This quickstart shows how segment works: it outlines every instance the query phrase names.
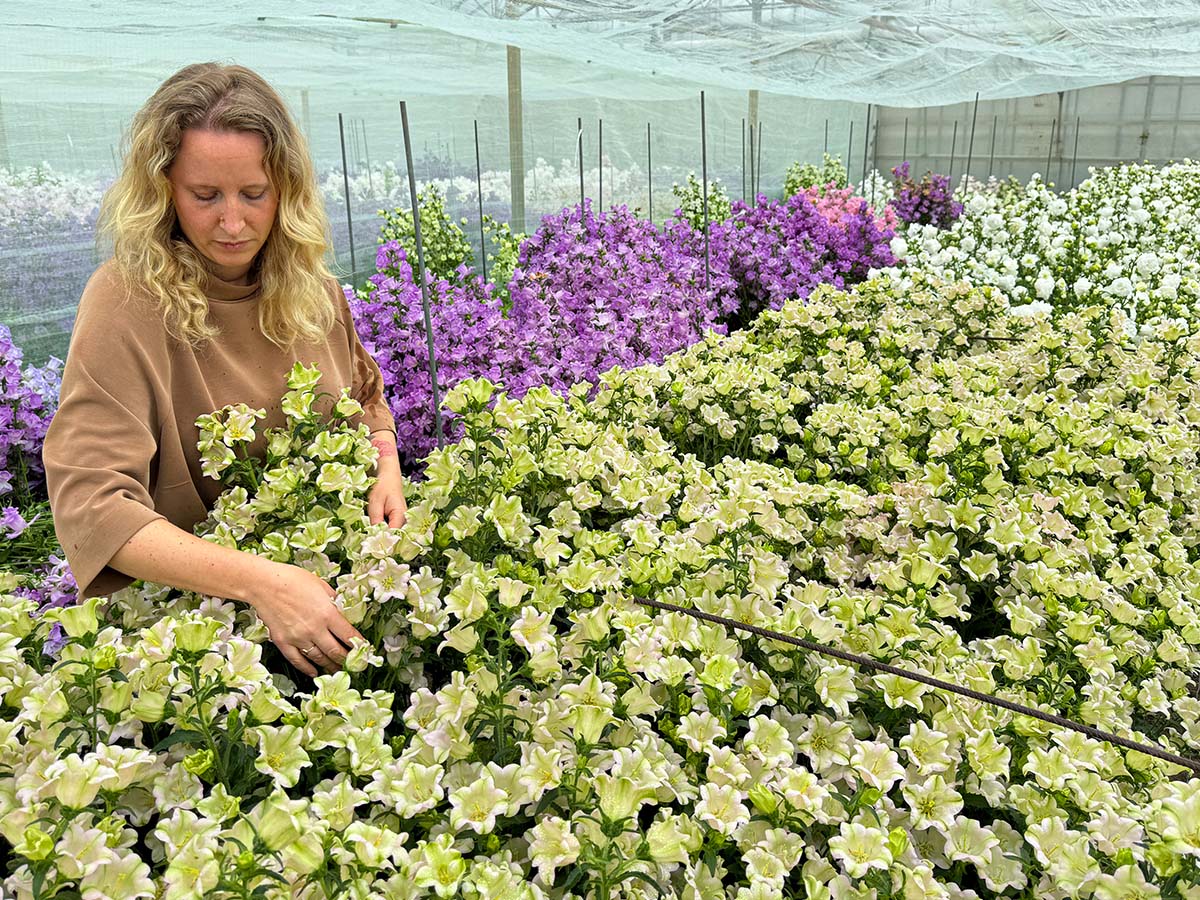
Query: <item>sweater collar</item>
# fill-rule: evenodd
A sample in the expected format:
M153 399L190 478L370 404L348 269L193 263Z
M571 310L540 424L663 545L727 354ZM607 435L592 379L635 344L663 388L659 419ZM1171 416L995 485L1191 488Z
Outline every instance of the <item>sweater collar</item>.
M205 293L210 301L225 302L239 302L251 299L257 296L261 286L258 278L254 277L250 284L236 284L220 278L213 273L209 271L205 288Z

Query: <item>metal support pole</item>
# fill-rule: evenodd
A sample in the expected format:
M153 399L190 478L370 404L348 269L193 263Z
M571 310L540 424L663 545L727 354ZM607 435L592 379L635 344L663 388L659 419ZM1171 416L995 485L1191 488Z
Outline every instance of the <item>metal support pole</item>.
M353 233L351 198L349 186L343 118L342 113L338 113L338 120L343 173L344 191L352 267L351 272L351 282L353 283L357 275L357 267ZM417 203L414 198L414 208Z
M481 240L480 260L484 283L488 281L486 254L487 256L482 196L481 165L481 159L478 128L478 121L474 119L474 135L477 175L477 196L479 216L479 225Z
M598 189L598 197L597 201L599 210L603 210L603 126L602 119L598 119L598 172L599 176Z
M710 280L709 231L709 216L707 170L706 120L705 113L705 93L701 90L700 95L702 168L702 186L704 225L705 269L705 289L709 290Z
M401 122L413 215L414 233L417 261L417 280L420 287L428 349L436 439L439 450L443 447L444 441L436 358L432 328L431 314L423 251L422 234L420 224L420 213L417 195L406 102L400 101Z
M1077 117L1076 127L1075 131L1071 170L1070 183L1069 188L1075 187L1076 167L1078 152L1081 117Z
M853 120L850 119L848 133L848 144L847 153L845 159L845 167L847 171L847 177L849 177L849 165L851 165L852 153L853 129Z
M652 188L652 156L651 133L651 123L648 122L646 132L647 164L648 209L648 218L652 223L654 219L653 215Z
M1057 122L1057 118L1053 118L1048 146L1044 182L1049 185L1049 173L1054 142L1055 138Z
M867 166L868 149L869 143L871 122L872 104L868 103L866 113L863 154L861 183L865 185Z
M991 144L989 156L989 162L988 173L989 179L994 175L994 161L996 140L998 125L998 115L994 115L993 125L991 137Z
M753 122L749 125L749 137L750 181L750 202L757 203L755 161L755 126Z
M372 171L367 138L365 118L360 120L360 124L362 132L362 142L367 168L369 186L372 198L375 199L375 195L373 183L373 175Z
M971 124L971 128L965 174L968 185L970 178L970 171L973 154L973 144L975 135L977 114L979 101L979 92L977 91L975 97Z
M582 117L577 117L578 154L578 170L580 197L581 215L584 204L585 197L584 184L583 142Z
M829 120L827 117L824 122L824 134L823 153L823 157L828 154L829 144Z
M744 203L747 199L746 160L746 120L744 117L742 120L742 199Z
M906 162L907 160L907 152L908 134L909 120L907 115L904 120L903 142L902 146L901 163Z
M763 134L763 124L761 119L758 124L758 145L756 171L756 188L755 192L756 198L761 191L762 160Z
M951 185L951 190L953 194L953 181L954 161L956 149L957 127L957 118L954 122L952 134L952 141L949 166L948 179Z

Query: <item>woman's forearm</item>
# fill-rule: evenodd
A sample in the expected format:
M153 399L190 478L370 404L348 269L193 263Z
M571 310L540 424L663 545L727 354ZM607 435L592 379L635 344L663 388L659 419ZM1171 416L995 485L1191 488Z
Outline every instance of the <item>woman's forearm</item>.
M135 533L112 558L109 566L131 577L212 596L242 601L255 606L271 583L279 578L281 566L270 560L201 539L171 524L163 518L149 523Z

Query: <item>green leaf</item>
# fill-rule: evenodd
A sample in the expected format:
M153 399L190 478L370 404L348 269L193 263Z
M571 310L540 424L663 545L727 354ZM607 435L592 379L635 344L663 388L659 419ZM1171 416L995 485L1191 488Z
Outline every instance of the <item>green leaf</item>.
M159 752L177 744L199 744L204 742L205 738L201 732L193 730L179 730L168 735L156 745L152 748L152 752Z

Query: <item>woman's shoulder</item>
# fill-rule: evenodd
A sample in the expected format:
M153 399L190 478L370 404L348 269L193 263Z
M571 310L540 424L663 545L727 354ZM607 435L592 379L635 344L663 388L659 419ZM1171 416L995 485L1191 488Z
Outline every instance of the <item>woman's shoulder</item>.
M132 339L140 341L151 339L165 328L163 317L149 293L126 275L114 259L109 259L100 265L88 280L80 300L72 342L81 334L105 341L117 336L125 343Z
M138 314L155 305L148 292L125 273L115 259L110 258L101 264L87 281L81 300L81 307L101 305L108 314L117 315L122 310L128 310Z

